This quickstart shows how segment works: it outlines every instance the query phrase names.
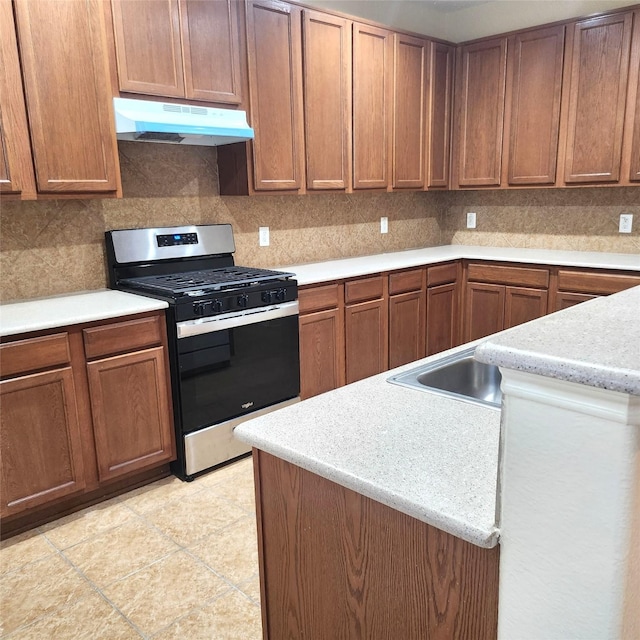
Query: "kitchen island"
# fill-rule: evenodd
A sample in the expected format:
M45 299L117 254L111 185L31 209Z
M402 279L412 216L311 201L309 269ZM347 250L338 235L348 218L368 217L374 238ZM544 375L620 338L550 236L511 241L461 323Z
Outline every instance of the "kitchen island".
M438 358L441 354L333 391L241 426L235 434L256 448L255 455L265 637L421 638L426 637L636 637L637 623L633 597L638 591L640 371L640 287L546 317L488 338L480 349L482 359L500 365L505 377L533 375L542 384L574 385L583 399L563 406L561 415L542 414L531 404L518 407L516 385L506 385L502 431L516 435L507 444L509 474L498 477L505 447L498 411L386 383L389 376ZM556 447L548 464L537 468L528 464L532 446L539 462L546 457L537 435L564 440L565 451ZM583 417L586 396L609 409L603 427ZM497 579L500 584L500 632L492 619ZM506 522L510 544L505 565L502 534ZM411 620L394 635L384 635L405 618ZM399 548L393 542L410 532ZM566 594L558 603L548 594ZM524 428L508 431L514 420ZM602 406L592 418L603 420ZM380 556L390 560L380 569ZM596 627L601 635L587 635ZM438 535L441 546L431 546Z

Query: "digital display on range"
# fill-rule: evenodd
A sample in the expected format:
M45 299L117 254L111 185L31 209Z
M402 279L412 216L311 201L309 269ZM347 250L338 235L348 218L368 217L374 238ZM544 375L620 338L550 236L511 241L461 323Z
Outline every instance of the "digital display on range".
M158 247L167 247L192 244L198 244L198 240L197 233L185 233L183 234L169 234L156 236Z

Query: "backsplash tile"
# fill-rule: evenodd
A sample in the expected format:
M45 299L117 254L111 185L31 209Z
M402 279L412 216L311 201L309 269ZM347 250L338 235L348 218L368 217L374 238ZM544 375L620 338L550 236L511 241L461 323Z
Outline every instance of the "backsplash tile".
M640 253L640 188L611 188L409 193L312 194L304 196L223 197L219 196L216 148L119 142L124 197L120 199L48 200L33 202L3 202L0 211L0 300L7 301L102 288L107 285L104 251L104 231L109 229L215 223L232 223L234 230L237 264L270 267L452 243ZM635 213L633 234L617 233L618 215L623 212ZM270 226L271 246L258 247L258 226ZM466 230L466 211L477 211L478 229ZM379 234L379 217L389 217L389 234Z

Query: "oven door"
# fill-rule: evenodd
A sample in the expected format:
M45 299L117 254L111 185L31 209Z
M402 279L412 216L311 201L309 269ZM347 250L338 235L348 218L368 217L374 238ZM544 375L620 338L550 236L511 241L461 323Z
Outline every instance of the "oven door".
M178 344L179 394L182 433L186 434L208 426L226 421L298 396L300 387L299 358L298 302L290 302L275 306L179 323L177 327Z

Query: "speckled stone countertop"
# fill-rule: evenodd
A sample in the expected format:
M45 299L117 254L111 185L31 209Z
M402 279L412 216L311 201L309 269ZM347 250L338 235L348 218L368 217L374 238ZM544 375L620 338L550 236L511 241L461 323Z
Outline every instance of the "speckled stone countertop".
M251 445L472 543L487 548L497 545L498 533L495 522L500 414L498 410L388 383L389 376L441 357L433 356L335 390L242 424L235 429L235 435ZM467 345L444 353L464 349Z
M459 259L472 259L576 267L628 270L640 271L640 254L616 254L608 253L476 246L456 245L449 245L381 254L299 265L281 266L281 270L295 273L300 285L312 284L361 276L379 272L408 268Z
M169 307L165 301L114 290L98 290L37 299L0 305L0 336L7 336L95 321L163 309Z
M476 358L481 361L507 368L534 373L539 375L634 395L640 395L640 287L635 287L614 295L595 299L518 326L489 338L476 350Z

